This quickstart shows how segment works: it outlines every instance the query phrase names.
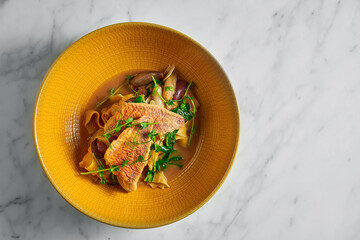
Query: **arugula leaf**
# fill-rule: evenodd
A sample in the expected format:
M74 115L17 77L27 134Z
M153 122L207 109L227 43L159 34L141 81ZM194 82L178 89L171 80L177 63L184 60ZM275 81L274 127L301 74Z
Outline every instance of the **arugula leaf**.
M183 165L175 162L180 161L183 159L181 156L178 156L170 158L169 159L170 153L165 153L163 157L157 161L156 162L154 168L155 168L157 172L164 171L164 169L166 169L168 165L175 165L181 168L182 166Z
M165 134L165 141L163 146L159 145L157 145L155 141L153 145L152 146L155 150L155 152L159 152L159 151L163 152L162 158L157 160L154 164L154 171L160 172L167 168L168 165L175 165L181 168L183 166L180 164L174 162L182 160L182 156L178 156L170 157L170 154L174 153L175 151L174 147L176 140L176 135L178 131L179 130L175 130L175 131L168 133Z
M169 146L171 145L172 147L175 143L176 139L176 135L178 131L179 130L174 130L173 132L167 133L165 135L166 145Z
M160 150L165 153L170 153L174 151L173 149L167 146L160 146Z
M181 99L180 104L177 108L172 109L171 111L180 115L184 117L185 120L188 121L192 120L192 124L189 137L188 144L189 146L193 135L194 135L196 128L195 124L194 126L196 114L196 109L194 101L192 96L187 96L185 92L185 96ZM186 98L187 99L189 99L192 105L193 111L191 111L191 107L189 103L185 103ZM191 85L192 82L191 81L189 85Z
M195 115L191 112L190 108L191 108L189 103L185 103L185 99L182 99L180 105L177 107L171 110L171 111L180 115L187 121L188 121Z

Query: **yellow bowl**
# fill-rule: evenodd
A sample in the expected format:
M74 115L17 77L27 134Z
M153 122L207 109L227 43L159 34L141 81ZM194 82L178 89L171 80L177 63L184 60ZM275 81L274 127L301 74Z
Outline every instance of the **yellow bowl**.
M33 129L35 146L43 169L56 190L72 205L85 214L102 222L117 226L133 228L146 228L160 226L180 220L198 209L211 198L223 182L231 167L235 156L239 138L239 117L236 99L228 78L216 60L199 44L185 35L169 28L149 23L121 23L102 28L83 37L70 46L55 62L46 75L38 94L34 112ZM82 157L78 150L80 141L82 124L80 119L92 94L103 82L122 72L137 69L161 70L173 63L185 79L196 82L198 98L201 104L199 139L197 150L190 163L180 174L170 181L170 188L164 190L141 188L132 193L125 193L116 187L97 184L80 174L78 164Z

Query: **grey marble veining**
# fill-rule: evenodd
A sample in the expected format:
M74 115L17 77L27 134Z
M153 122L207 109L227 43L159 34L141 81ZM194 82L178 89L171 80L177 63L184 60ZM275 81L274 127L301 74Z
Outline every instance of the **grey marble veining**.
M358 105L360 101L360 2L356 0L340 1L307 0L203 1L114 1L40 1L0 0L0 153L0 239L221 239L356 239L360 239L360 147L360 114ZM178 30L192 37L208 49L217 59L227 72L237 96L241 117L241 139L235 163L225 183L210 201L194 214L173 224L155 229L135 230L118 228L106 225L89 218L70 206L52 187L42 170L33 147L32 128L33 107L40 84L49 67L62 51L78 38L102 26L125 21L140 21L158 23Z

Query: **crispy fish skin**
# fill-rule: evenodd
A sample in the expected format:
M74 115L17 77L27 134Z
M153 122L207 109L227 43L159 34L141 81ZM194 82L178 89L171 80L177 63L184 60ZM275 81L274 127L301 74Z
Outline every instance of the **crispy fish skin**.
M122 106L120 112L117 111L114 116L111 117L106 123L104 127L105 132L112 131L110 130L114 129L119 118L125 121L130 117L137 119L143 116L148 116L152 118L154 122L158 123L152 127L161 135L170 132L180 128L185 122L184 118L180 115L172 112L162 107L162 106L146 104L147 103L128 103L124 102Z
M144 168L147 164L147 160L149 157L151 142L148 133L153 129L153 125L150 125L144 129L140 129L140 125L136 125L126 129L121 133L117 139L112 142L110 147L106 150L104 157L107 165L110 166L115 165L120 167L118 171L114 173L117 177L119 183L126 191L131 192L137 190L137 184L140 178L142 172ZM148 116L143 116L134 122L153 122L152 118ZM143 161L132 164L137 160L140 155L143 156ZM123 167L121 165L124 161L128 161L127 164L131 164ZM133 141L145 144L132 144Z

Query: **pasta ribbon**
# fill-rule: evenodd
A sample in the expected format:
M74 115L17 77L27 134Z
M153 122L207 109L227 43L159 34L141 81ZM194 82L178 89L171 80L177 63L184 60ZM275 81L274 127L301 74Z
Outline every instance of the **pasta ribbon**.
M162 170L160 173L157 172L152 182L149 182L148 185L152 188L157 188L157 187L161 189L168 188L170 187L164 174Z
M108 120L113 116L117 113L116 112L120 110L123 102L124 102L136 96L133 94L128 94L124 96L120 94L118 94L114 96L108 100L113 103L110 107L106 108L104 108L101 112L101 118L105 125Z
M81 162L79 164L80 167L84 168L88 171L93 171L97 170L98 166L98 165L91 152L91 149L83 158ZM92 174L95 175L96 175L96 173Z
M111 104L111 107L104 109L101 111L101 117L104 123L105 126L107 122L112 116L114 116L116 112L116 110L120 110L121 108L121 106L117 104L113 104L112 106Z
M98 112L94 110L87 110L85 114L85 122L84 124L89 134L93 134L98 128L103 128L103 124L100 121L100 116L99 112Z
M190 120L183 125L182 126L178 131L175 137L178 142L179 142L181 146L186 147L187 145L188 140L188 136L187 132L191 127ZM193 121L192 119L191 121Z

